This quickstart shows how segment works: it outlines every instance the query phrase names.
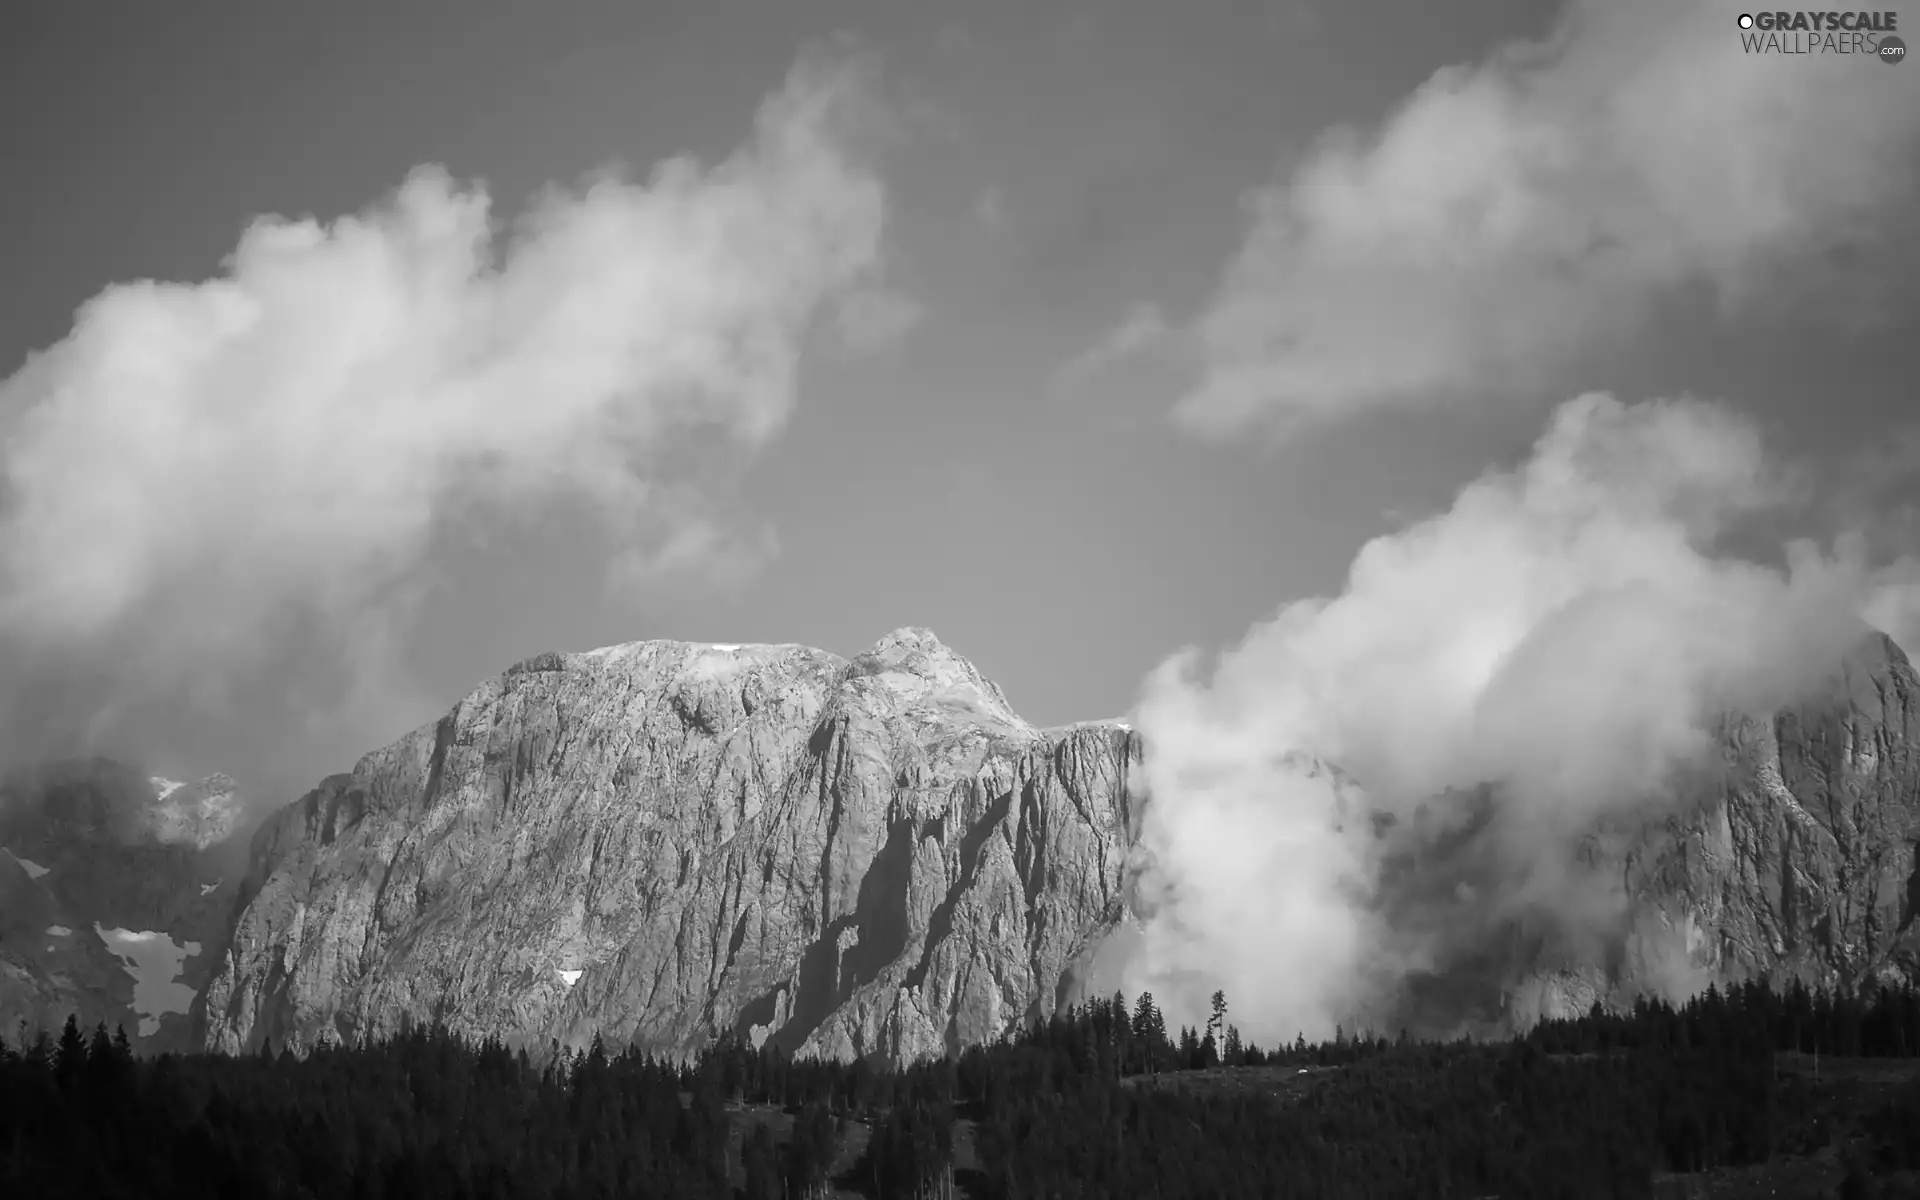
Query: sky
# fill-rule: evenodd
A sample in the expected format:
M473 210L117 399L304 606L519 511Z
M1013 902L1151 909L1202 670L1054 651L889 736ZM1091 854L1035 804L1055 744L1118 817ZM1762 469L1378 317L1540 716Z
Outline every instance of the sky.
M852 656L900 625L926 626L975 662L1040 726L1126 713L1171 654L1227 650L1291 601L1341 593L1360 547L1452 506L1465 486L1529 460L1559 405L1600 392L1624 404L1689 394L1730 404L1818 483L1778 528L1830 538L1844 509L1875 563L1896 559L1916 369L1912 150L1920 66L1742 55L1729 4L1313 3L901 4L414 3L85 5L28 0L0 52L0 417L7 433L0 615L16 753L125 744L174 778L222 770L284 797L440 712L479 681L529 654L649 638L798 642Z

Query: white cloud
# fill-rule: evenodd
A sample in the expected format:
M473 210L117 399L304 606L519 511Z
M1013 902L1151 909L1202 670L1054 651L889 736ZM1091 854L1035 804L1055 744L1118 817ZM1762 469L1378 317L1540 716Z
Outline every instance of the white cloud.
M548 195L507 229L498 225L485 188L421 167L392 195L334 222L261 217L245 233L221 276L198 283L129 282L108 287L81 309L68 336L0 384L5 443L0 453L0 645L11 662L16 712L41 703L24 681L58 679L86 693L83 708L110 737L131 706L162 699L217 707L233 686L285 669L284 646L297 637L346 677L347 704L404 687L393 666L415 603L431 579L430 547L448 526L517 519L558 505L596 512L619 548L616 574L639 579L662 570L736 572L769 544L731 534L700 487L703 450L751 453L778 434L793 407L801 342L823 308L868 342L904 331L905 300L876 304L887 193L868 161L877 100L860 62L810 55L758 112L751 139L725 161L663 160L643 182L608 174ZM312 700L316 721L336 716L337 695Z
M1135 720L1147 743L1144 902L1153 914L1136 938L1125 975L1128 991L1151 988L1174 1012L1199 1013L1211 988L1224 986L1244 1027L1266 1038L1330 1032L1336 1021L1385 1002L1413 971L1481 928L1436 927L1430 904L1393 911L1390 895L1419 881L1383 873L1383 854L1432 841L1473 814L1466 798L1435 801L1447 789L1499 784L1508 804L1456 884L1485 890L1464 911L1478 921L1546 913L1578 935L1618 898L1568 867L1573 841L1599 821L1665 802L1674 775L1701 760L1718 713L1774 707L1829 670L1861 631L1860 612L1909 601L1902 576L1871 572L1859 540L1787 546L1780 567L1723 552L1721 535L1805 494L1794 474L1770 465L1755 427L1730 409L1690 399L1629 405L1591 394L1562 406L1522 467L1487 474L1461 491L1449 510L1364 546L1340 595L1288 604L1206 671L1191 652L1167 663L1148 683ZM1400 819L1399 834L1376 841L1354 795L1318 764L1338 764L1365 790L1365 805Z
M1149 303L1137 303L1129 309L1119 322L1107 330L1085 351L1063 365L1056 376L1056 386L1075 388L1087 385L1130 361L1159 354L1172 354L1177 346L1177 337L1158 307Z
M1845 282L1874 293L1911 263L1897 230L1911 228L1920 77L1856 57L1757 57L1743 53L1731 8L1715 0L1574 0L1547 42L1506 45L1482 62L1440 70L1374 131L1335 130L1293 170L1247 197L1245 240L1192 331L1204 371L1176 413L1190 429L1221 436L1257 423L1285 433L1371 407L1459 402L1537 383L1568 355L1624 334L1645 317L1651 301L1682 286L1708 284L1728 312L1779 301L1797 281L1831 289L1834 253L1861 252Z

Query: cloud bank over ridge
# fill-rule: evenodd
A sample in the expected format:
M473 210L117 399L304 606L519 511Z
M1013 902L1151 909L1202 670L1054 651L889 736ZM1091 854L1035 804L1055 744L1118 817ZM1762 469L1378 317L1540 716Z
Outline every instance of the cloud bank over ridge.
M1332 1033L1337 1022L1393 1009L1412 981L1506 920L1537 918L1570 939L1594 936L1620 912L1619 890L1573 869L1574 844L1599 822L1637 821L1671 803L1673 781L1701 761L1720 713L1782 705L1816 682L1870 623L1912 646L1920 632L1920 564L1875 497L1822 494L1806 464L1774 459L1758 424L1727 405L1688 397L1633 403L1590 392L1559 406L1525 462L1472 481L1445 511L1365 544L1338 594L1285 604L1211 664L1188 650L1147 680L1134 720L1148 744L1140 923L1116 939L1097 973L1155 993L1172 1014L1198 1021L1213 987L1225 987L1242 1028L1263 1039ZM1367 413L1567 396L1591 384L1558 382L1596 352L1624 346L1665 300L1707 294L1726 318L1884 319L1910 278L1914 194L1920 191L1920 79L1854 57L1760 58L1742 53L1733 9L1710 0L1570 0L1551 33L1437 72L1370 131L1342 127L1244 201L1245 234L1213 294L1189 323L1142 322L1140 307L1070 369L1106 369L1120 355L1152 355L1197 373L1172 416L1199 437L1301 437ZM1446 881L1410 877L1408 853L1467 846ZM1819 542L1766 536L1831 500ZM1443 881L1457 893L1415 898Z
M375 745L419 714L398 651L434 575L433 545L445 533L559 509L593 513L615 546L614 581L749 570L769 544L720 515L707 469L755 453L777 435L793 408L801 346L821 316L864 350L905 331L914 310L879 281L889 197L871 162L882 113L868 61L836 52L808 54L760 109L749 141L717 164L674 157L639 181L609 173L551 193L504 228L485 189L423 166L391 195L334 222L264 217L250 225L219 276L199 283L131 282L108 287L79 310L71 333L0 383L0 641L14 751L164 750L168 714L217 719L268 693L282 693L333 753Z
M1329 1034L1338 1021L1381 1008L1471 931L1432 927L1417 906L1395 911L1388 898L1406 885L1389 855L1436 844L1482 816L1471 789L1496 784L1508 801L1462 887L1495 889L1472 907L1488 923L1533 913L1579 935L1612 914L1620 896L1572 870L1575 842L1603 819L1637 819L1670 803L1670 783L1711 752L1711 723L1726 710L1763 711L1798 698L1864 633L1862 616L1896 611L1920 591L1912 559L1874 567L1857 537L1788 543L1775 563L1733 554L1724 539L1757 517L1805 498L1794 473L1769 460L1758 428L1732 408L1691 398L1630 404L1592 393L1563 404L1523 465L1489 472L1463 489L1447 511L1365 544L1339 595L1288 603L1207 669L1192 651L1167 662L1148 682L1134 719L1147 743L1142 926L1126 936L1126 988L1151 988L1171 1013L1200 1014L1211 987L1225 987L1242 1027L1260 1038ZM1375 838L1370 811L1395 818L1389 837Z

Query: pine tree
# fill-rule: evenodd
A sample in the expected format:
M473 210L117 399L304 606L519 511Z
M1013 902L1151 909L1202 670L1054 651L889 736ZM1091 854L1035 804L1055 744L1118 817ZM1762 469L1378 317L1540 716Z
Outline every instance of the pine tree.
M827 1194L828 1176L836 1141L834 1122L825 1103L815 1100L804 1107L795 1122L784 1174L789 1194L795 1200L806 1200Z
M1143 1059L1151 1072L1156 1073L1162 1069L1168 1048L1167 1034L1164 1019L1156 1005L1150 992L1143 992L1133 1014L1133 1035L1140 1044Z
M70 1083L79 1077L85 1066L87 1055L86 1042L78 1027L76 1015L69 1014L56 1049L54 1064L56 1076L62 1084Z
M749 1200L777 1200L780 1194L780 1183L775 1170L775 1149L770 1131L764 1123L756 1123L751 1135L742 1145L742 1164L745 1175L745 1194Z
M97 1092L103 1093L114 1087L119 1077L119 1060L111 1037L103 1021L97 1023L89 1044L84 1071L84 1075L88 1086Z

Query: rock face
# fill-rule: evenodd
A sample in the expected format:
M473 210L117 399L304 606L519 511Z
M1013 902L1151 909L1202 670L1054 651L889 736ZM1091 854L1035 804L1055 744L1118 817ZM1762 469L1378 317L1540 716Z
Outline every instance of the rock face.
M1505 925L1504 940L1482 937L1418 989L1410 1005L1441 1025L1523 1026L1539 1015L1573 1015L1596 1003L1623 1004L1647 993L1677 999L1715 983L1763 976L1781 987L1793 980L1833 988L1920 979L1920 871L1916 870L1916 841L1920 839L1920 678L1892 640L1875 634L1849 655L1825 689L1778 713L1725 717L1717 763L1687 781L1659 821L1600 831L1588 839L1574 885L1590 887L1581 937L1531 915ZM1429 921L1462 923L1458 912L1444 911ZM1564 887L1552 903L1569 909Z
M924 630L902 629L851 661L807 648L648 642L527 660L469 695L446 716L329 779L260 829L231 940L205 993L205 1045L219 1051L381 1033L424 1019L540 1044L605 1036L667 1053L687 1053L728 1031L804 1053L902 1060L985 1039L1053 1009L1124 906L1122 872L1135 823L1128 788L1138 740L1117 722L1038 731L1013 713L999 689Z
M1920 978L1920 929L1913 923L1920 890L1915 851L1920 834L1920 678L1892 639L1877 635L1847 658L1825 694L1767 718L1729 718L1724 731L1725 769L1700 800L1625 864L1628 890L1642 901L1643 928L1670 929L1669 944L1685 947L1691 967L1737 977L1761 973L1830 985Z
M188 1050L199 1042L189 1018L189 999L202 988L232 920L232 904L246 864L244 845L229 842L245 810L231 780L217 775L188 786L156 781L107 759L54 762L0 780L0 1000L0 1020L9 1034L18 1021L54 1031L73 1013L88 1029L96 1022L123 1026L138 1050Z
M258 830L243 884L208 865L231 841L230 780L179 788L94 764L81 787L40 780L36 821L1 829L0 946L0 1001L37 1014L130 1012L125 946L107 945L106 930L158 930L202 943L179 980L195 991L194 1042L225 1051L385 1033L421 1019L537 1045L605 1037L685 1054L730 1031L800 1053L901 1061L990 1038L1073 998L1101 940L1126 913L1126 864L1142 802L1130 793L1142 744L1119 722L1040 731L1018 718L998 689L926 631L905 629L851 661L809 648L648 642L527 660L475 691L444 717L329 779ZM1491 904L1502 858L1496 788L1440 802L1481 806L1441 841L1420 838L1380 900L1397 931L1444 949L1429 976L1407 980L1388 1018L1431 1032L1528 1019L1755 975L1833 985L1919 977L1920 678L1894 643L1876 636L1846 660L1827 690L1784 712L1726 719L1720 758L1653 821L1598 831L1582 846L1584 901L1558 892L1546 915ZM168 1013L155 1037L178 1037L188 1021Z

